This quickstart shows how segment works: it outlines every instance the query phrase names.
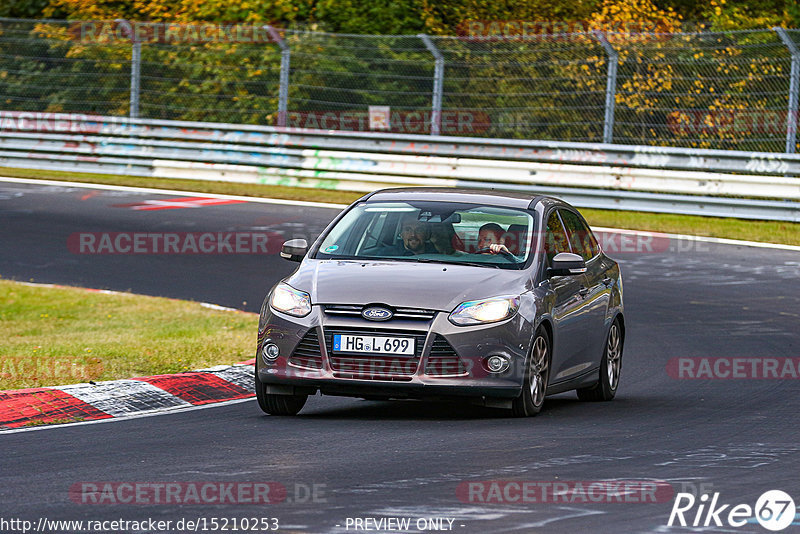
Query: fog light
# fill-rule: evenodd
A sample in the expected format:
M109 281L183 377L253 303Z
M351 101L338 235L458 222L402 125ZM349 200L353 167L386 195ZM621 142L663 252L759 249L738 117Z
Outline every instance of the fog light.
M278 357L280 353L278 346L273 343L269 342L264 344L262 351L262 356L266 364L267 363L271 363L275 361Z
M488 357L486 361L486 366L489 371L493 373L499 373L504 371L509 368L509 360L503 356L497 355L493 355Z

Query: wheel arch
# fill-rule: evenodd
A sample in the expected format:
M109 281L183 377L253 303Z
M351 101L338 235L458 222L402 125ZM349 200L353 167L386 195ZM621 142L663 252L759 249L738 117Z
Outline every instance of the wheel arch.
M550 319L548 317L544 317L538 324L536 329L537 331L539 327L543 327L546 331L550 342L551 347L550 348L551 352L552 352L555 342L553 334L553 326ZM535 330L534 335L531 339L535 338Z
M623 312L619 311L614 315L614 316L612 320L612 325L614 320L619 320L620 327L623 343L625 340L626 331L625 324L625 320Z

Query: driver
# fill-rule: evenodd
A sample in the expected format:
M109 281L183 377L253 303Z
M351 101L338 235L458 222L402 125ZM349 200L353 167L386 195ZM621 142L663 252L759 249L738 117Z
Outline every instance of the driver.
M505 235L506 231L499 225L495 223L486 223L479 229L478 240L478 253L487 254L496 254L500 253L511 254L505 244Z
M429 241L431 230L427 222L420 221L414 216L407 216L402 219L400 233L403 243L403 250L400 252L404 255L413 255L427 253L435 253L436 249Z

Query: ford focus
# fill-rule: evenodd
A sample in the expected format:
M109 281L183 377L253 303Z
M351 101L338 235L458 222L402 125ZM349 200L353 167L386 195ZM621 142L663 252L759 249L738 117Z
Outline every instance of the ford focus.
M569 204L551 197L509 192L417 188L381 190L364 196L339 214L310 247L302 238L285 242L280 255L299 264L297 269L268 292L260 313L254 383L260 408L271 415L296 415L312 394L359 397L367 399L465 399L477 404L504 409L513 416L533 416L541 410L546 396L574 390L582 401L607 401L613 399L619 386L625 330L622 277L617 263L605 255L582 215Z

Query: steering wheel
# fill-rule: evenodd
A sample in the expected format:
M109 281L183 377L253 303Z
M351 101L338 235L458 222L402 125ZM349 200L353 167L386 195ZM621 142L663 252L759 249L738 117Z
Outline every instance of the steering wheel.
M511 262L516 263L516 257L508 251L501 251L496 253L491 250L491 248L483 248L476 251L475 254L483 254L502 255L506 259Z

